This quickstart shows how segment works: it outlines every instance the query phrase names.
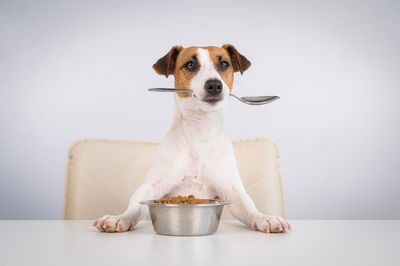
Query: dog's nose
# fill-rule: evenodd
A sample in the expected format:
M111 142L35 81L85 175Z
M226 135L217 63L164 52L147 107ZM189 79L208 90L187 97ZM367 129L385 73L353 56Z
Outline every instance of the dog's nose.
M209 79L211 80L207 80L205 84L205 90L210 94L215 96L215 95L219 94L222 90L223 86L221 81L217 79Z

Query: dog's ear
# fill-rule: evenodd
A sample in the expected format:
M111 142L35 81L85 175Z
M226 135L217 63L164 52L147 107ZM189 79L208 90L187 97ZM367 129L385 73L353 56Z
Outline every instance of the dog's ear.
M236 72L240 72L241 74L251 66L251 62L244 56L238 52L234 46L230 44L227 44L222 46L225 50L226 49L231 59L232 65L235 73Z
M179 53L182 48L181 46L175 46L171 48L171 49L166 55L161 58L153 65L153 69L160 75L165 75L167 78L170 74L174 74L175 66L177 57Z

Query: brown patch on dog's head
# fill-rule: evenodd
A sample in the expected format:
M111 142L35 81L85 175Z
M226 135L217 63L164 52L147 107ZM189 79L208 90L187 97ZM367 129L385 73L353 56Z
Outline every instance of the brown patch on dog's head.
M166 55L161 58L153 65L153 69L159 74L167 77L172 74L175 78L175 88L180 89L189 89L191 79L193 78L195 74L194 72L182 71L182 63L184 66L185 62L195 55L197 51L197 47L182 48L181 46L174 46ZM178 96L183 97L189 97L191 93L185 92L177 92Z
M224 81L228 86L231 92L233 86L234 72L234 70L230 56L226 49L220 47L210 46L208 47L203 47L208 50L210 58L213 61L215 69L216 69ZM222 67L223 63L224 65L228 62L228 67L226 68Z
M208 50L210 58L214 64L215 70L217 70L224 81L232 91L234 72L240 72L241 74L250 67L251 63L247 59L247 58L240 54L233 45L228 44L221 47L210 46L206 47L193 47L183 48L180 46L174 46L168 54L158 60L153 66L153 67L158 74L168 76L172 74L175 79L175 88L180 89L190 89L190 84L192 80L201 66L198 60L197 52L198 48L203 48ZM178 97L187 97L191 96L191 93L185 92L178 92ZM195 67L192 68L192 62Z
M198 47L189 47L187 48L183 48L180 52L177 59L174 73L175 81L175 88L182 89L190 89L190 85L191 81L195 76L197 72L200 67L200 63L198 61L197 55L197 51ZM177 92L178 96L183 98L191 96L191 93L185 92ZM191 62L195 63L193 69L189 69L185 66Z

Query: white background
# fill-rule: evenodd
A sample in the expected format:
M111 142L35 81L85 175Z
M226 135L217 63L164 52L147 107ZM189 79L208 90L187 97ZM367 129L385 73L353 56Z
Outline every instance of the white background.
M285 197L288 219L333 219L400 218L399 172L400 98L400 5L398 1L135 1L25 1L0 1L0 219L61 219L64 186L64 174L68 148L76 139L90 137L160 141L172 120L173 95L147 92L147 87L172 86L174 79L156 75L151 66L174 45L219 45L231 43L254 64L242 77L237 74L234 91L238 95L280 95L280 101L261 107L251 107L231 99L227 112L225 126L232 139L263 136L273 139L280 146Z

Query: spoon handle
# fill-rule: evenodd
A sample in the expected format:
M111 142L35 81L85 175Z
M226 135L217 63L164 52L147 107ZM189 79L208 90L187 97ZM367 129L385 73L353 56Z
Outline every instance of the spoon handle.
M149 91L164 92L192 92L192 90L183 89L167 88L152 88L148 89Z
M251 105L260 105L267 104L271 102L280 98L279 96L255 96L239 97L235 95L230 93L229 95L246 104ZM149 91L164 92L189 92L193 93L193 91L191 90L185 89L165 88L150 88Z

